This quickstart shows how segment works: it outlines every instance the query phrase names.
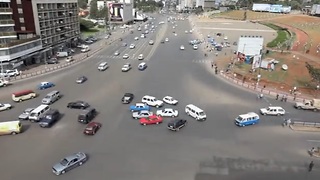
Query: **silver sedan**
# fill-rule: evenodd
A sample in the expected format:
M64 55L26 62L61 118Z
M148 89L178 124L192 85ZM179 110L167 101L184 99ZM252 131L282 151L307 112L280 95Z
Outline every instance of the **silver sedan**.
M52 167L52 170L54 174L59 175L63 174L68 171L74 168L82 165L87 160L87 156L86 154L82 152L77 152L79 153L76 153L66 157Z

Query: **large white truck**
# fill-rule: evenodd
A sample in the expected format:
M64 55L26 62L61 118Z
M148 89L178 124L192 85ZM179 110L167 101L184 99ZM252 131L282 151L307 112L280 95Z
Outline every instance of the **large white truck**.
M300 102L296 102L294 106L294 107L298 109L307 110L320 111L320 99L313 99L309 101Z

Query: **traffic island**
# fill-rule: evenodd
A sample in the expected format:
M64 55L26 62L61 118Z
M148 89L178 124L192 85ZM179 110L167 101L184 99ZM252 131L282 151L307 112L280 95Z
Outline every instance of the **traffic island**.
M292 130L297 131L314 132L320 132L320 123L312 122L305 122L297 121L293 121L289 126Z

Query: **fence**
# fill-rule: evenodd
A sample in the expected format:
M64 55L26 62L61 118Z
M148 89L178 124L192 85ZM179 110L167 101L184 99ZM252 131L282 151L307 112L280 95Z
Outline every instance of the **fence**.
M253 91L257 91L257 92L276 97L277 96L286 94L287 100L295 101L299 101L300 102L308 100L309 99L301 96L299 97L291 96L287 95L288 94L280 91L278 91L270 90L265 88L254 85L249 85L251 84L246 83L241 80L234 78L231 77L222 72L222 73L219 74L224 78L234 83L247 89L249 89Z
M307 122L295 121L293 122L292 122L291 126L296 126L305 127L320 128L320 123L314 122Z

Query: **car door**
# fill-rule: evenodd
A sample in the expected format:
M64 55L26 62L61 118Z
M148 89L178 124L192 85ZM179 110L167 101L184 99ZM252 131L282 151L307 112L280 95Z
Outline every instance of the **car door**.
M70 165L69 170L70 170L78 166L78 158L76 158L70 161Z
M149 115L149 113L145 112L143 112L143 114L142 112L140 116L143 117L148 117Z

